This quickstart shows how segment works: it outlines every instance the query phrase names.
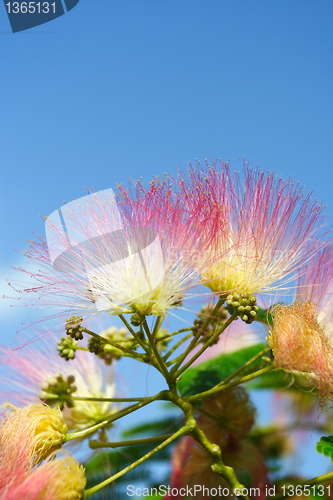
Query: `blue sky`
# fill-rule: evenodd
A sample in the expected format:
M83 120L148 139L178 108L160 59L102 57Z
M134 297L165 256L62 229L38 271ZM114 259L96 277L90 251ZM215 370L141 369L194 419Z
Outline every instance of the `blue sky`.
M63 203L84 196L84 186L102 190L141 176L145 182L164 172L175 173L177 165L186 168L188 162L209 157L230 160L232 168L240 168L242 157L265 170L272 170L283 177L292 176L326 204L328 214L332 216L333 60L333 5L331 1L285 0L273 1L221 0L199 1L195 0L141 1L125 0L121 2L81 0L73 10L52 22L24 32L12 34L4 6L0 8L1 100L1 233L0 259L1 293L7 292L5 279L14 275L8 266L20 264L20 256L13 249L25 249L32 232L44 234L44 224L37 214L49 215ZM23 312L12 311L4 300L0 309L2 317L2 342L15 344L15 332L25 318Z

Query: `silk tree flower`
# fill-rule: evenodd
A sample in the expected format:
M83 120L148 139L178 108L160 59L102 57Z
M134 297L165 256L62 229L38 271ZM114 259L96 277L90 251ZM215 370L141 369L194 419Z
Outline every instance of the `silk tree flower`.
M64 421L61 411L57 408L53 409L42 403L33 403L20 409L7 402L2 408L4 412L0 427L0 442L1 454L4 458L8 453L10 455L6 457L9 462L13 460L12 455L19 444L23 439L27 446L28 455L34 465L38 463L48 456L51 452L61 447L65 439L68 429Z
M46 219L47 242L41 237L31 243L26 255L35 268L31 271L19 269L30 276L37 284L18 291L21 295L20 302L31 304L31 298L36 298L38 304L59 309L65 314L75 311L87 314L106 312L117 315L126 312L137 312L143 315L163 315L171 308L178 307L181 302L197 284L197 273L188 257L196 251L194 243L184 229L180 209L173 205L168 186L155 180L147 190L137 183L135 194L119 186L117 198L113 197L112 190L90 194L85 198L69 203Z
M10 467L0 457L0 477L2 478L0 489L0 500L17 500L23 498L26 500L79 500L83 497L86 481L83 467L79 465L77 461L69 455L59 458L54 456L50 456L49 460L37 467L33 468L29 467L29 463L22 447L18 446L15 460L11 462Z
M324 330L333 347L333 248L330 246L324 249L315 256L303 269L297 281L296 296L296 301L303 302L311 301L317 308L317 319L319 324Z
M178 197L182 199L187 219L201 236L201 243L204 250L198 260L199 267L204 268L201 272L201 283L209 288L215 293L223 297L231 291L254 293L271 293L286 290L286 285L295 279L299 267L310 259L325 244L319 240L324 221L323 206L316 201L311 201L311 194L305 195L302 188L291 179L284 180L275 178L274 174L250 169L248 164L244 163L243 177L237 172L231 174L228 163L220 163L220 170L215 163L211 166L206 162L207 169L189 167L189 181L184 179L182 172L176 180Z
M277 306L273 313L273 327L267 339L268 344L272 349L276 366L297 374L302 373L308 377L309 383L313 383L318 391L321 400L331 396L332 388L333 366L333 348L331 343L323 328L319 324L315 305L311 302L300 303L296 302L290 306Z
M76 350L75 359L67 362L57 354L56 346L49 337L40 340L37 350L35 345L30 344L18 350L12 351L4 347L0 353L1 364L7 366L6 377L2 377L2 386L7 389L0 391L2 396L16 401L17 404L28 404L38 399L42 383L57 373L61 374L66 377L74 376L77 390L73 396L104 398L112 398L115 394L115 381L113 369L100 362L98 358L90 352ZM110 402L75 401L73 407L63 409L64 419L70 431L78 431L91 426L111 415L116 409L115 405Z

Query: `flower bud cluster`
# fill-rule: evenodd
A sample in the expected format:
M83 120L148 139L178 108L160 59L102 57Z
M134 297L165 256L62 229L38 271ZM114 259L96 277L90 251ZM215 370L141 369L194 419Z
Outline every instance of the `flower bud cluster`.
M71 338L77 340L75 341L82 340L83 338L83 330L84 330L81 324L83 320L82 316L78 316L72 315L71 317L66 320L65 328L66 332Z
M77 390L76 386L72 385L75 381L75 377L72 375L67 376L65 379L61 373L57 373L52 377L48 377L41 385L41 391L39 394L39 398L47 404L49 405L53 405L57 404L61 410L65 407L65 403L68 408L72 408L74 405L72 398L72 394Z
M259 311L259 307L257 306L256 297L245 292L239 294L237 293L231 294L227 296L227 301L226 303L229 308L238 313L241 320L247 324L251 324L256 318L257 312Z
M140 315L138 313L134 313L131 317L130 320L131 324L136 327L140 326L142 323L144 318Z
M102 338L99 339L95 337L90 337L88 343L88 348L90 352L95 354L105 361L106 364L109 365L115 360L119 359L123 355L123 351L119 348L107 343L108 340L122 347L133 350L137 349L138 345L136 341L133 337L128 335L126 328L122 328L118 329L115 327L111 327L102 333L101 336ZM103 337L105 340L104 342Z
M59 356L65 359L66 361L73 360L75 357L76 346L78 345L78 342L69 337L62 336L60 341L56 344L58 345L57 349L59 352Z

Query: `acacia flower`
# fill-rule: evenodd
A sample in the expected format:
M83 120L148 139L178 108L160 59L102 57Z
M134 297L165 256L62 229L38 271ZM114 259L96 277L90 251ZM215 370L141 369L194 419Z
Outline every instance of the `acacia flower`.
M79 350L75 354L75 359L67 362L57 354L56 345L50 338L42 338L38 344L38 351L35 345L30 344L18 350L12 351L4 348L0 354L0 362L8 367L6 377L3 381L3 387L6 387L6 392L0 391L4 397L11 397L21 404L28 404L37 399L40 393L42 384L57 373L67 377L73 377L76 390L74 395L82 397L109 398L114 397L115 387L114 370L100 362L96 356L88 352ZM63 408L64 419L70 431L77 431L91 426L111 415L116 409L113 403L102 401L98 402L90 401L73 401L73 406Z
M279 367L296 373L300 372L308 376L309 380L315 385L321 398L329 396L331 389L331 382L333 374L333 348L324 330L320 325L317 318L317 311L315 305L311 302L300 303L296 302L290 306L277 306L273 313L273 326L272 330L267 338L267 342L273 351L275 364Z
M38 463L49 455L53 451L61 447L65 439L68 429L64 421L61 411L57 408L53 409L42 403L33 403L22 408L18 408L13 405L7 403L3 405L4 415L1 423L0 432L0 442L1 452L4 456L8 453L10 455L15 452L16 444L23 440L27 443L29 456L33 463ZM12 461L9 455L8 460Z
M119 186L119 195L115 200L111 189L98 193L94 193L66 205L46 219L47 242L42 238L32 242L26 256L39 267L31 272L20 269L35 279L36 285L21 291L21 302L34 297L38 299L38 306L42 304L60 309L64 313L76 311L93 314L99 311L117 315L126 312L137 312L143 315L163 315L171 308L178 307L184 297L196 284L197 273L188 259L182 257L194 252L194 244L184 230L179 209L172 204L170 191L167 185L154 180L149 189L145 189L137 182L135 195ZM122 212L118 211L116 200Z
M51 457L41 465L33 469L27 468L24 463L24 457L19 454L16 458L15 463L12 463L12 470L15 471L15 478L2 474L5 470L0 459L0 475L4 478L0 491L0 500L17 500L23 498L26 500L79 500L83 497L86 481L83 467L79 465L75 459L68 455L60 458Z
M330 246L325 248L314 257L303 269L297 281L296 298L299 302L311 301L317 307L317 319L319 324L324 330L326 335L330 340L333 347L333 248Z
M284 290L287 284L295 279L299 267L310 259L324 244L318 241L324 219L322 214L323 206L316 201L311 201L310 194L304 196L303 189L291 179L284 180L275 178L274 174L250 169L247 163L244 163L244 178L237 172L231 175L228 163L220 163L220 170L215 163L211 166L206 162L207 169L189 167L189 181L184 179L181 172L176 180L178 196L182 199L187 219L201 236L202 253L198 260L201 271L201 282L215 293L224 297L230 291L253 293L268 293Z

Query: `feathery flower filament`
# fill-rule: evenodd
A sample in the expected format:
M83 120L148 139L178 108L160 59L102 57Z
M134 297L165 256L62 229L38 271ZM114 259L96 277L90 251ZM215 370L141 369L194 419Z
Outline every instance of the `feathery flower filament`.
M46 405L41 403L34 403L19 409L8 402L2 406L5 412L0 430L0 442L2 446L6 447L6 442L10 441L14 443L23 439L28 443L30 457L33 463L38 463L49 455L53 451L61 447L65 439L68 429L64 421L61 411L57 408L53 409Z
M176 182L178 186L178 195L182 198L188 220L196 230L201 240L203 250L198 262L201 268L201 282L218 295L228 295L229 291L253 293L268 293L284 288L286 284L294 279L296 272L301 264L308 261L320 248L318 240L324 217L321 213L323 208L319 203L310 201L310 195L305 196L302 189L291 180L275 179L274 175L250 169L248 164L244 163L244 181L236 171L232 176L228 164L220 162L221 170L217 169L215 163L211 166L207 163L207 169L189 167L190 182L184 181L180 174Z
M0 493L0 500L16 500L20 498L27 500L81 500L83 497L86 481L83 467L79 465L77 461L69 455L59 458L51 455L48 461L33 469L28 470L26 469L12 481L7 481L3 489L4 494ZM0 464L0 473L2 472Z
M317 307L317 318L320 325L325 331L326 336L330 339L331 344L333 345L333 250L332 246L326 246L323 250L316 255L307 265L302 268L300 275L297 281L296 295L296 299L301 302L311 301Z
M68 204L60 210L53 213L46 221L47 245L43 238L31 243L27 256L45 270L29 273L40 285L22 291L22 298L36 296L40 305L42 299L45 305L91 313L102 311L117 315L128 312L137 312L142 315L164 315L169 308L177 307L187 292L196 285L197 274L187 255L194 252L193 243L184 230L179 209L175 209L172 205L169 192L165 185L154 183L149 190L144 190L137 186L137 192L133 197L126 189L119 188L118 204L121 209L121 215L118 210L111 190L91 194L87 197ZM25 273L29 272L21 269Z
M290 306L277 306L273 313L273 328L266 340L273 351L275 364L280 367L290 371L302 372L310 377L310 381L315 384L320 396L324 398L329 395L331 388L331 383L333 372L333 348L324 330L318 322L316 307L311 302L299 303L296 302Z

